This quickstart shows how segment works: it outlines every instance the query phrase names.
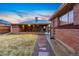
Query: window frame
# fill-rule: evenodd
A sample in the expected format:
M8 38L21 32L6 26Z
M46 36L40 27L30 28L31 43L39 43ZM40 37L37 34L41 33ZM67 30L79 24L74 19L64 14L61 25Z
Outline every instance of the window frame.
M59 26L64 25L73 24L74 22L74 10L73 9L64 14L60 16L59 17ZM67 19L67 24L64 24L60 22L64 19L61 17L65 17L63 16L65 15L68 14ZM73 17L72 22L69 22L70 18L69 20L70 16L70 12L73 11L73 15L72 19Z

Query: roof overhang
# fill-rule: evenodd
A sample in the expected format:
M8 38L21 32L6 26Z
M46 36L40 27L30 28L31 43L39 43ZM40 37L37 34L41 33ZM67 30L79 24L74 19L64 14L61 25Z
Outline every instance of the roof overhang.
M29 25L27 24L10 24L13 25ZM30 24L33 25L49 25L47 24Z
M50 21L57 17L58 17L64 14L72 9L74 8L72 7L76 4L74 3L63 3L55 13L55 14L52 15L50 19Z

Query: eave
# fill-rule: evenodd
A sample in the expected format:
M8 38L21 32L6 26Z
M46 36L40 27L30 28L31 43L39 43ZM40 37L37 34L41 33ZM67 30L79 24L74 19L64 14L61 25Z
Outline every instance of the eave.
M59 8L55 13L55 14L52 15L50 19L50 21L57 17L58 17L64 14L72 9L74 8L72 7L76 4L74 3L66 3L62 4Z

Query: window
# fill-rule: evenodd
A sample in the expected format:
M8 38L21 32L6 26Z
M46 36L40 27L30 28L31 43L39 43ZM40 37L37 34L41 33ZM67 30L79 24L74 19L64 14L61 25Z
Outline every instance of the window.
M69 23L73 23L74 17L73 13L74 13L72 9L69 13Z
M67 13L59 17L60 23L60 25L63 25L73 23L74 18L73 20L74 16L73 18L73 10L72 10Z
M66 24L68 24L68 13L66 14L60 17L62 18L60 19L61 21L60 20L61 24L61 25Z

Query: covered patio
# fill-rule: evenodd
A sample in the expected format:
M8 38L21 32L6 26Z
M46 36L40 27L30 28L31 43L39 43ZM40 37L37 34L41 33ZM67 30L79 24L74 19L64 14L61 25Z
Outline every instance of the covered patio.
M43 20L38 20L38 22L37 22L33 20L34 21L28 22L24 22L17 24L11 24L11 28L10 32L16 33L19 32L48 32L49 26L48 28L49 22L46 22L46 19L45 21Z

